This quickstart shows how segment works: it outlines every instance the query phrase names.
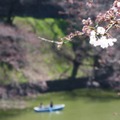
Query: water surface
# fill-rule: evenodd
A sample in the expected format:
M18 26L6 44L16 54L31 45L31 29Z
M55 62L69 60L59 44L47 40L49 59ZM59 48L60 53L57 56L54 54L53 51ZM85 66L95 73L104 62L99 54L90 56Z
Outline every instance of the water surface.
M48 113L38 113L34 112L33 108L29 109L29 110L15 116L10 117L3 120L116 120L120 119L120 103L119 99L106 97L104 99L103 96L95 97L94 96L90 97L77 96L74 94L67 95L70 93L66 93L66 95L59 94L55 95L57 94L52 95L54 102L54 104L64 104L66 105L64 110L59 112L60 111ZM40 103L36 100L31 100L31 103L35 106L39 104ZM48 96L43 103L45 104L49 103L50 100Z

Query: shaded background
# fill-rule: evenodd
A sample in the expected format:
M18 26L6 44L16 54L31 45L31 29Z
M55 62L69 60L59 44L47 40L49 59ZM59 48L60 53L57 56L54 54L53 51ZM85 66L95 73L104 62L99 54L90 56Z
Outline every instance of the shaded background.
M81 20L90 16L94 21L96 16L99 12L103 12L108 9L112 5L113 0L109 0L103 1L95 0L94 5L91 9L86 5L86 1L74 0L76 1L68 0L64 1L64 0L58 1L60 0L3 0L5 1L0 0L0 67L1 77L0 75L1 91L0 96L4 98L4 93L7 96L11 96L14 92L14 96L19 94L22 95L27 95L27 93L24 94L24 90L21 84L25 84L26 88L30 85L38 85L40 90L46 91L51 88L55 91L58 84L54 84L54 81L61 81L61 87L59 87L59 90L65 90L64 87L68 90L77 88L82 87L93 87L106 88L110 88L114 89L118 91L120 88L120 56L119 52L120 48L119 39L119 30L115 32L111 31L118 41L114 46L107 49L95 48L91 46L88 42L90 38L84 37L75 37L73 42L65 44L60 50L57 50L56 45L44 42L38 39L38 35L49 39L58 40L68 34L77 30L81 30L82 27ZM68 87L71 85L66 85L66 83L70 83L69 80L74 82L72 83L74 87ZM48 82L45 81L51 81L54 85L49 86ZM6 89L7 85L14 86L10 89ZM28 93L34 90L33 89L27 91ZM77 82L79 80L80 87ZM64 85L62 80L65 80Z

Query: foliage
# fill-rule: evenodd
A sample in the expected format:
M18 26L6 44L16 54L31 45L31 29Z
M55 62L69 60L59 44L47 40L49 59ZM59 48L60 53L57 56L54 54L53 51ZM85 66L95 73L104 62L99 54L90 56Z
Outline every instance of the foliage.
M27 53L27 64L23 71L26 77L28 77L29 81L35 81L47 79L57 79L62 76L62 78L68 76L69 76L72 66L70 62L64 58L65 57L61 55L61 56L56 53L60 52L55 48L53 44L46 44L46 42L39 40L38 37L40 35L44 37L48 37L57 41L57 38L59 38L65 35L66 34L62 31L64 28L64 32L67 26L66 22L62 19L54 19L50 18L42 19L37 19L29 17L25 17L23 18L19 17L15 17L14 21L13 22L19 29L24 30L24 38L27 42L24 43L23 47L26 49ZM70 49L70 47L66 46L67 47L63 50L62 51L67 53L70 54L71 54ZM38 34L34 36L36 37L31 36L31 34ZM65 76L63 75L66 70ZM26 32L27 30L29 33L29 34ZM28 39L28 34L29 36L29 41ZM25 35L26 33L27 35ZM33 75L34 73L34 77ZM34 59L35 58L37 59Z
M72 74L74 78L77 74L78 68L85 62L83 62L87 57L90 61L93 60L93 64L91 65L92 69L91 71L87 71L87 66L85 67L87 72L89 76L90 74L90 79L93 80L93 79L97 80L98 77L100 77L100 81L105 80L110 80L114 82L110 84L117 87L118 90L119 86L119 85L114 83L119 83L118 81L120 74L119 76L120 71L118 67L116 66L119 66L119 62L120 57L118 51L119 53L119 40L118 41L113 47L111 47L116 40L117 39L110 39L109 41L111 46L104 50L98 47L94 48L88 43L89 37L90 35L90 39L94 38L91 34L90 32L91 30L95 30L95 38L96 34L100 34L97 37L101 37L103 33L102 34L100 30L98 33L98 28L102 29L102 31L109 32L109 35L105 33L103 34L109 36L113 35L115 38L119 39L119 37L118 30L113 28L114 24L118 28L119 26L119 0L112 1L114 0L101 1L97 0L91 1L68 0L63 2L62 7L64 8L65 12L60 14L64 14L68 15L69 28L68 30L70 34L62 39L66 39L67 41L71 41L75 55L73 70ZM83 37L83 33L88 35L88 37ZM102 44L103 43L105 46L105 42L106 41L100 43ZM100 26L108 26L104 28ZM109 31L111 29L111 27L114 30ZM116 34L113 32L115 29L116 33ZM107 45L109 44L107 40ZM84 19L89 18L86 20ZM98 15L102 14L101 15L101 16ZM82 31L82 32L79 31L83 30ZM118 54L113 54L116 53ZM112 59L115 58L114 60Z
M1 37L1 41L3 42L3 38L7 39L7 43L0 44L7 49L1 52L1 66L3 63L7 64L7 69L10 66L17 68L22 68L23 65L25 69L22 71L24 75L33 81L35 79L43 79L43 76L47 76L51 75L54 73L59 74L62 72L66 74L66 70L68 72L66 77L70 77L72 78L84 76L89 76L91 80L96 80L99 76L102 79L107 80L114 81L119 83L120 72L119 67L119 58L120 60L119 51L119 40L115 46L111 47L116 40L117 39L107 39L113 32L108 30L115 25L118 27L118 22L117 24L115 15L119 18L119 0L115 0L114 5L112 0L103 1L95 0L88 0L83 1L77 0L65 0L67 1L61 0L63 1L57 1L57 5L59 4L64 10L64 12L59 11L60 14L65 14L67 23L62 19L54 19L50 18L40 19L35 19L31 17L14 17L14 19L11 19L13 16L15 6L12 7L11 12L8 17L8 20L12 20L12 23L18 27L8 26L7 30L3 29L5 26L0 27L4 30L1 30L4 36ZM42 42L44 41L39 41L38 37L39 35L47 38L54 39L52 43L59 43L57 47L59 48L62 44L71 41L71 43L66 45L66 49L62 48L60 51L56 50L54 44L47 44ZM101 41L103 37L105 41L106 40L110 40L112 42L105 44L107 45L102 47L108 47L108 49L102 49L98 47L94 48L88 43L88 39L94 38L94 41L89 41L95 46L96 40ZM112 35L116 38L119 39L117 32L120 32L115 29L117 31ZM72 64L73 66L71 76L69 75L71 70ZM113 4L112 11L108 8ZM99 10L101 13L102 19L97 19L100 17ZM63 37L66 33L70 33L70 35ZM118 14L115 14L115 12L117 7ZM44 75L40 78L39 73ZM83 36L83 33L89 35L87 36ZM47 68L43 73L43 68ZM20 44L23 39L24 43ZM2 56L3 52L7 53ZM110 35L105 32L110 32ZM23 4L27 2L24 0ZM40 4L44 4L41 1ZM12 46L12 42L15 44ZM57 58L58 62L55 62ZM65 30L68 26L67 31ZM15 57L13 57L13 52L14 54ZM28 2L30 6L31 3ZM26 64L26 59L28 60ZM79 31L82 30L82 33ZM40 62L44 61L45 63ZM29 67L24 66L28 65ZM14 0L11 2L15 2ZM109 24L105 23L108 22ZM42 56L40 55L45 54ZM33 73L34 75L30 74ZM56 64L59 63L59 65ZM41 68L38 67L41 66ZM51 67L51 69L48 68Z

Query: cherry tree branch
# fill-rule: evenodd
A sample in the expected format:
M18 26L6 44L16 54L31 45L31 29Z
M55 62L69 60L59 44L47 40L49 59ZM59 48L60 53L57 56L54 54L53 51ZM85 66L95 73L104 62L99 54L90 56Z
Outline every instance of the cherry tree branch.
M63 41L56 41L44 38L39 36L38 38L44 41L57 44L63 44Z

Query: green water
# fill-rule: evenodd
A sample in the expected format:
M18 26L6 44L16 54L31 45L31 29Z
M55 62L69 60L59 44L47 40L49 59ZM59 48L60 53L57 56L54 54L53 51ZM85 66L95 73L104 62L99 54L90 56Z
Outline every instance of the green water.
M37 99L42 99L44 103L45 104L49 103L49 101L52 97L54 101L54 103L58 104L63 103L66 105L64 110L60 112L44 113L37 113L33 111L33 108L29 109L25 112L23 112L14 116L11 116L7 118L2 119L5 120L120 120L120 101L118 97L111 94L109 94L103 93L99 95L93 94L95 93L85 95L83 94L70 93L68 92L69 93L52 94ZM30 103L34 105L38 105L39 101L35 99L32 99ZM0 120L2 120L1 118Z

